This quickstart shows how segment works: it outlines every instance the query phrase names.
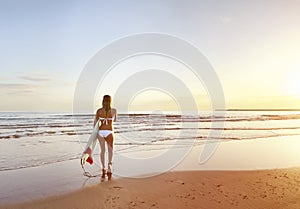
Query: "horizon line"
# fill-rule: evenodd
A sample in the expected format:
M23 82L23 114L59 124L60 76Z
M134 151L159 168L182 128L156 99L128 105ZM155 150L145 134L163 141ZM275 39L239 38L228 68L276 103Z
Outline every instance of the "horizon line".
M294 108L231 108L227 109L216 109L216 111L300 111L300 109Z

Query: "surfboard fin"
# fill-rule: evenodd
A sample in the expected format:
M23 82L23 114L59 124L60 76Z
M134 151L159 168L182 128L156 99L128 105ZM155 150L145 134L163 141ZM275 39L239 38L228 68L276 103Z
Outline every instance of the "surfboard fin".
M85 165L86 162L88 157L90 156L86 153L84 153L81 158L81 165Z
M91 148L88 148L84 154L82 156L81 161L81 165L85 165L86 162L90 163L88 164L93 164L93 159L91 153L92 155L92 152Z

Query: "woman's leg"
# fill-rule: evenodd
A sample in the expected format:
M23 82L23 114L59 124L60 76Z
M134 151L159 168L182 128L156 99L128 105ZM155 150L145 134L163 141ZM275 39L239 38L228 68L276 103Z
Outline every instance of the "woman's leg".
M114 136L113 134L109 134L111 135L107 136L105 140L106 140L108 149L108 173L112 173L112 168L113 154L113 150Z
M102 165L102 169L105 169L105 139L102 137L98 135L98 139L100 146L100 161Z

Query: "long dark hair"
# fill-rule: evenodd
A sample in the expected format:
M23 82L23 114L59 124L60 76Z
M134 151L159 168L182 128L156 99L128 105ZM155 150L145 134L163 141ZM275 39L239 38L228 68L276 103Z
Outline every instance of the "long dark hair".
M111 96L109 95L104 95L103 98L102 102L102 106L104 109L106 113L106 117L108 114L108 113L111 109Z

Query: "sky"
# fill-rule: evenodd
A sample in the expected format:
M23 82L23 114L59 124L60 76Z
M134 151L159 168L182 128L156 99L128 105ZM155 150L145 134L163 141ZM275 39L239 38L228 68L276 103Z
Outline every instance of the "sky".
M135 34L152 32L173 35L192 44L206 57L218 76L224 93L226 108L252 108L273 109L300 108L300 26L300 0L265 0L261 1L227 0L188 0L184 1L172 0L89 1L73 0L0 0L0 98L0 111L72 111L76 86L83 70L87 64L99 50L118 39ZM126 60L114 68L122 68L122 72L107 77L106 81L115 89L119 87L122 80L126 80L130 70L141 63L146 59L146 64L139 69L153 67L158 69L163 68L177 76L190 90L200 109L211 109L210 97L204 84L190 77L184 68L177 63L177 69L171 67L176 61L150 57L136 58L136 62ZM131 110L179 110L176 96L155 87L138 91L128 104L116 104L116 108L125 105ZM101 98L105 93L99 84L93 107L100 106ZM128 98L118 98L118 101L128 101ZM107 92L114 96L113 92Z

